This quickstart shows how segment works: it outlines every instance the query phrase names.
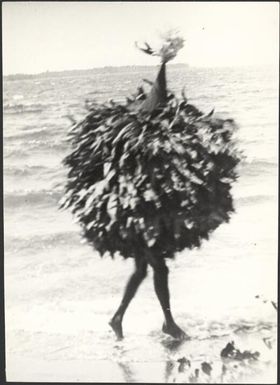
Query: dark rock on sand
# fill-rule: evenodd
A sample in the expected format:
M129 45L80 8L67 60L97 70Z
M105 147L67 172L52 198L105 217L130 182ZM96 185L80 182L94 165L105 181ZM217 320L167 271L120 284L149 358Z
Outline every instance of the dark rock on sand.
M230 342L232 343L228 343L224 349L222 349L221 353L221 357L224 358L228 358L237 360L241 361L247 359L252 360L250 359L256 360L259 358L260 354L258 351L252 353L252 352L248 350L246 350L243 352L242 352L238 349L236 349L234 345L234 341Z
M202 371L209 376L211 376L212 367L209 363L205 362L204 361L201 365Z

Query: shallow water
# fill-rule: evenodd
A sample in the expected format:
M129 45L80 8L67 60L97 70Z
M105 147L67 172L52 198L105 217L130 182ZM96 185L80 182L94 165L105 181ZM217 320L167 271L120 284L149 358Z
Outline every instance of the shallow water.
M277 314L270 301L277 301L277 209L278 78L277 71L265 68L211 69L169 67L168 76L170 88L179 95L184 84L189 101L208 113L214 106L217 114L234 118L239 125L238 138L246 158L240 167L240 177L233 190L236 210L229 224L222 225L201 248L177 254L175 261L169 261L171 298L175 317L178 323L193 339L179 346L161 332L162 314L153 290L151 272L140 288L125 317L124 328L126 339L117 343L107 323L121 298L124 284L133 268L133 261L118 258L114 261L107 257L101 260L95 251L83 242L79 234L79 227L73 222L70 213L58 211L58 201L61 196L65 175L61 162L68 150L68 144L65 140L67 131L71 124L66 115L73 115L77 120L85 114L84 101L90 99L101 101L111 98L120 100L134 91L143 78L154 79L155 69L131 73L111 72L106 76L100 73L84 76L82 72L75 75L4 82L4 199L5 221L5 281L7 381L70 381L189 382L189 373L179 373L177 359L184 356L192 361L191 372L204 361L211 362L214 369L213 379L220 381L221 364L220 351L232 339L241 350L257 350L261 353L257 364L235 369L242 381L276 382L276 349L275 345ZM268 348L262 338L270 338L273 347ZM223 382L235 382L234 373ZM212 380L206 376L199 379L205 383Z

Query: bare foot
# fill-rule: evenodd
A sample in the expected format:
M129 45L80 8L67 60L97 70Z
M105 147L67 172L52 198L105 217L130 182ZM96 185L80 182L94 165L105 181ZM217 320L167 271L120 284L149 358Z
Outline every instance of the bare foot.
M112 328L116 335L118 340L119 340L123 339L122 322L122 320L118 317L113 317L109 323L109 324Z
M173 323L168 325L165 323L164 322L162 329L163 332L170 335L174 338L180 340L188 340L191 338L175 323Z

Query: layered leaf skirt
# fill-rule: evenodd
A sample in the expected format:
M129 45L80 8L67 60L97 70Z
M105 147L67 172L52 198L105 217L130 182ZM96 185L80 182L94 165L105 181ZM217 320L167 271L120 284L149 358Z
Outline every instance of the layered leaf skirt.
M111 102L104 104L93 104L84 120L74 126L70 131L71 152L63 161L68 170L65 193L61 203L62 207L70 209L81 225L84 238L102 255L107 252L114 256L118 251L123 257L141 258L151 253L159 258L172 258L175 253L187 248L199 247L203 239L208 239L211 232L224 222L229 222L230 214L234 211L231 191L232 183L237 179L237 166L240 159L240 155L233 137L236 126L232 120L224 120L204 115L184 99L178 100L169 92L167 102L150 113L142 111L139 100L127 100L127 104L118 104ZM146 99L144 92L140 98Z

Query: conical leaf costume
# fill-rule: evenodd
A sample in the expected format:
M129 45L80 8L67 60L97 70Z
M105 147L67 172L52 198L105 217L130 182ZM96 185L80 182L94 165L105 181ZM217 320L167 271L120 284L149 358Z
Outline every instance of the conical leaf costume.
M229 221L230 215L234 210L231 188L237 177L236 166L241 158L232 137L236 127L232 119L226 120L215 118L212 113L205 115L187 101L184 95L180 101L166 88L165 66L167 62L176 56L176 43L174 49L174 41L168 41L159 53L162 61L157 78L148 94L142 88L124 104L110 102L103 104L92 104L86 117L70 130L69 137L72 148L71 152L63 161L68 170L65 193L61 203L62 207L70 209L81 225L84 237L102 255L107 251L113 256L117 251L124 257L142 258L151 253L159 258L172 258L174 254L187 248L199 247L203 239L208 239L211 232L221 224ZM157 54L147 45L145 52L152 54Z

